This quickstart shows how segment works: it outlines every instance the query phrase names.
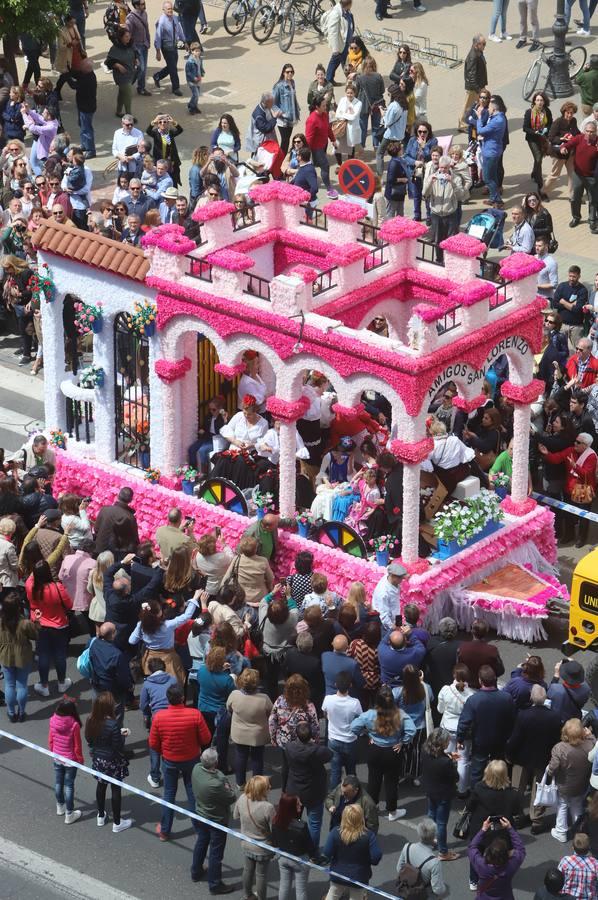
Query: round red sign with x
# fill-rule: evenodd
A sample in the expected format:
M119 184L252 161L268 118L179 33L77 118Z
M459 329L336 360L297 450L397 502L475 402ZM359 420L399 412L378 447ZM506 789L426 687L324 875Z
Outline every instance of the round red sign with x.
M343 163L340 168L338 175L339 181L339 187L342 193L364 198L371 197L375 189L375 176L373 171L368 165L361 161L356 159L350 159Z

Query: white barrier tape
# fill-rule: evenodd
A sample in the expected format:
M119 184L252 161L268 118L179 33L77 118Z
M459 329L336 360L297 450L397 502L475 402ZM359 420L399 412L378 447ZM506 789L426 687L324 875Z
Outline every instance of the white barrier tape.
M565 511L570 514L574 515L578 517L587 519L594 522L598 522L598 514L572 505L563 501L560 501L546 495L536 492L532 492L531 497L540 502L551 507Z
M322 873L328 878L330 870L311 861L300 858L270 845L247 836L240 832L205 818L196 813L152 795L141 789L98 772L87 766L61 756L22 738L0 729L0 737L4 737L25 747L40 753L58 762L75 768L98 779L113 784L147 800L190 818L242 841L260 848ZM363 889L374 895L391 900L397 900L397 896L354 880L335 872L334 877Z

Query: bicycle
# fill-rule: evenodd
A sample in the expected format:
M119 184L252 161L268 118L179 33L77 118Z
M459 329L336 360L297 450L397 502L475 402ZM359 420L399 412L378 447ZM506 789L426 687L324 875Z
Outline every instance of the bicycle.
M264 43L271 35L277 22L281 19L282 0L274 0L274 3L260 3L256 9L252 19L251 30L254 40L258 43Z
M524 100L529 101L538 89L542 67L546 67L546 74L542 90L550 92L552 75L551 70L554 57L553 53L554 45L543 45L540 53L533 62L528 71L523 83L522 94ZM567 58L570 78L574 79L583 69L587 58L587 49L583 46L577 46L564 50Z
M304 31L313 28L318 36L323 36L323 30L321 24L321 19L324 11L321 6L322 0L287 0L283 8L279 36L279 46L282 52L287 52L290 48L297 30Z
M250 15L255 9L257 0L228 0L223 13L223 24L225 29L231 36L235 36L241 33L245 26Z

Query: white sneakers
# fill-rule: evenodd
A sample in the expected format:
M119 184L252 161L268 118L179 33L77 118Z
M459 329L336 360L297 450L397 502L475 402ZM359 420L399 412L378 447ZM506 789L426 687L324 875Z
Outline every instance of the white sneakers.
M65 815L66 809L65 804L63 803L61 804L57 802L56 805L56 814L59 816Z
M133 819L121 819L120 824L114 824L112 829L113 833L119 833L129 828L133 825Z
M507 41L511 41L512 40L512 36L510 34L506 33L502 33L501 36L501 40Z
M581 36L591 36L591 32L589 30L585 30L582 26L576 31L576 35Z
M66 813L65 818L65 824L70 825L77 821L81 818L82 814L81 810L75 810L70 813Z
M72 681L70 678L66 677L64 682L58 682L58 689L59 693L63 693L67 691L72 685Z
M44 697L49 697L49 690L48 686L44 686L40 683L35 683L34 688L35 692Z
M498 43L502 42L502 38L498 35L496 34L493 34L489 35L488 40Z
M98 813L97 818L97 827L101 827L105 825L107 820L107 816L105 813L102 817Z
M160 787L160 782L156 781L152 778L151 774L148 774L147 779L148 782L150 786L154 789L159 789Z
M388 819L390 822L394 822L400 819L406 815L407 810L404 808L400 808L388 814Z
M551 836L558 841L563 843L567 843L567 837L566 833L558 832L555 828L551 828Z

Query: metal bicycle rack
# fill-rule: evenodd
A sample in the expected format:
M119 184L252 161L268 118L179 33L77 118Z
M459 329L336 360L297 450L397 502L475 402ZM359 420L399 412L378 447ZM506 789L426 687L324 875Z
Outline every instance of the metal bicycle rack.
M433 45L428 37L421 35L410 35L405 39L401 30L385 28L380 32L374 32L366 29L362 34L364 41L375 50L392 53L396 51L400 45L404 44L409 47L413 55L419 56L423 60L434 66L438 65L451 69L461 65L462 61L459 57L457 44L442 42Z

